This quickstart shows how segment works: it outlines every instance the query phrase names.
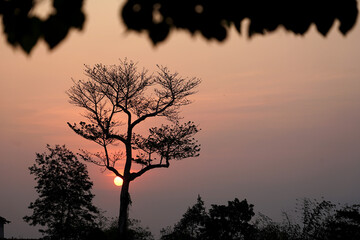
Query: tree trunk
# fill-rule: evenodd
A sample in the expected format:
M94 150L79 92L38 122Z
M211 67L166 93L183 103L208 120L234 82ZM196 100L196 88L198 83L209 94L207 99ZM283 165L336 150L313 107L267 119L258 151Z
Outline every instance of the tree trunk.
M128 179L124 178L120 196L120 202L119 219L118 223L119 235L119 240L127 240L128 238L127 234L128 214L128 208L130 203L129 186L130 182Z

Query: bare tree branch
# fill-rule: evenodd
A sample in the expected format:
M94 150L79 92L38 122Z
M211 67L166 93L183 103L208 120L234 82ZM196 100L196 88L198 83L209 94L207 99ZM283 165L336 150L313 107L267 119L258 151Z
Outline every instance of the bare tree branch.
M161 164L149 165L139 171L135 173L131 173L130 177L130 181L132 181L144 174L146 172L152 169L159 168L168 168L170 165L169 161L166 161L166 164Z
M161 116L165 116L170 120L174 121L178 120L178 110L180 107L191 103L186 97L195 93L194 89L201 83L201 80L197 78L192 78L190 79L179 77L177 72L171 74L169 70L165 67L157 65L159 69L157 78L155 76L154 82L162 88L156 88L155 92L157 99L152 105L148 104L150 111L140 117L131 124L132 128L136 126L139 123L150 117Z
M116 163L122 159L123 159L123 153L121 152L113 153L112 156L109 155L106 146L104 147L105 153L105 154L100 152L94 153L81 149L81 153L77 153L84 161L92 163L98 166L103 167L108 170L112 171L115 175L120 177L123 178L123 175L119 173L117 169L115 167Z

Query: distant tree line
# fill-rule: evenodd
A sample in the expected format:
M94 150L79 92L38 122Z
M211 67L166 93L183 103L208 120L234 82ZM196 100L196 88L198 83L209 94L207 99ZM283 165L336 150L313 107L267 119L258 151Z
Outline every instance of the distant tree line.
M283 220L280 222L275 222L270 218L262 214L253 219L255 214L253 210L254 205L248 204L247 200L240 201L236 198L227 205L212 205L208 212L206 211L204 203L199 195L196 205L190 206L179 222L172 227L168 227L161 230L161 240L249 240L350 240L356 240L360 239L360 205L352 205L338 206L330 202L324 200L320 201L304 198L297 210L299 216L293 220L288 213L283 213Z
M306 198L300 201L296 209L297 216L292 216L284 211L282 222L276 222L261 213L255 218L254 205L248 203L246 199L240 201L236 198L232 201L228 201L227 205L212 205L207 211L203 201L199 195L197 201L193 206L189 207L180 220L174 226L161 229L161 240L310 240L360 240L360 205L336 205L329 201L323 200L311 200ZM31 216L25 216L24 220L31 225L39 225L44 228L39 230L43 235L42 239L57 240L111 240L119 238L117 217L110 222L104 217L99 209L92 204L93 195L91 191L93 185L88 174L86 165L77 160L77 156L64 146L57 145L53 147L47 145L47 151L43 153L37 153L34 165L29 168L31 174L35 176L37 183L36 190L39 196L29 207L33 212ZM149 229L141 226L140 221L129 218L127 223L128 227L128 240L155 240Z

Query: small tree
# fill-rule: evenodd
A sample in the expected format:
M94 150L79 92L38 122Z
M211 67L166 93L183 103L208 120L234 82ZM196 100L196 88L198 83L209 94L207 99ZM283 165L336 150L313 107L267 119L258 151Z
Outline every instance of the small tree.
M207 239L220 239L225 240L242 239L247 240L254 239L252 235L254 231L253 226L249 223L253 216L255 215L253 209L254 205L248 203L246 199L240 201L236 198L232 201L228 201L228 205L213 205L209 211L209 219L206 226L207 230Z
M190 103L187 97L195 93L194 89L199 85L200 80L196 78L182 78L176 73L171 73L166 67L158 66L159 71L155 74L149 76L146 70L138 71L136 64L125 59L118 65L106 66L98 63L93 67L86 66L85 74L89 77L88 81L74 81L74 85L67 93L70 99L70 103L85 109L88 122L80 122L80 125L67 123L75 132L84 138L95 142L103 148L103 152L95 153L83 151L81 155L84 160L104 167L123 179L123 183L120 196L119 233L122 240L127 239L126 234L128 215L128 207L130 202L129 191L130 182L141 176L150 170L158 168L169 168L171 160L178 160L190 157L198 156L199 146L193 136L199 131L194 123L190 122L183 124L179 123L179 108ZM147 119L162 116L173 122L173 125L164 125L150 129L147 137L134 132L136 127ZM110 154L109 145L121 144L118 151ZM133 163L140 165L142 169L135 171L131 168ZM120 160L124 160L124 164L120 167L116 165Z
M197 203L187 209L187 210L183 215L182 219L176 224L175 224L173 230L170 226L169 228L160 230L162 235L161 240L172 240L176 239L187 240L200 240L204 239L204 235L206 231L205 226L208 219L208 215L205 208L204 203L200 196L197 197Z
M36 190L39 195L35 202L31 202L29 208L33 210L32 216L25 216L24 220L32 225L46 226L46 229L38 230L48 238L57 240L74 239L80 239L84 237L87 231L96 226L95 222L98 209L91 203L94 196L91 192L92 184L89 178L86 166L77 160L76 156L64 146L56 145L54 149L47 145L47 151L41 154L37 153L36 156L35 164L29 168L31 174L35 175L37 182Z

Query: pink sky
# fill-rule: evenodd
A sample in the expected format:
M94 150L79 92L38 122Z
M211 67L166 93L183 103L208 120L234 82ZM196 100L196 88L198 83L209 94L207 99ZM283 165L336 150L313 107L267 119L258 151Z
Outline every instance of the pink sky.
M184 120L194 120L203 130L197 135L202 148L200 157L174 162L169 169L154 170L144 175L131 185L133 205L130 211L131 216L139 219L157 235L161 228L175 223L200 194L207 204L224 204L229 200L246 198L255 205L255 209L276 219L283 210L293 209L296 198L309 197L324 198L335 202L350 203L359 203L360 159L360 30L358 25L344 38L335 25L326 39L320 36L313 27L304 37L295 36L280 29L276 33L265 36L256 36L250 40L245 36L238 36L234 30L225 43L209 42L198 36L192 37L185 32L173 32L167 41L154 48L145 35L126 31L119 17L121 1L89 1L84 4L88 19L83 32L72 31L65 41L53 51L48 51L44 43L40 43L29 57L7 45L3 33L0 39L1 136L0 141L0 215L13 222L5 227L5 237L38 237L37 230L22 221L23 216L30 213L27 207L37 196L34 189L35 183L27 168L34 163L35 152L44 152L46 144L66 144L73 152L80 148L95 148L96 146L74 134L66 125L66 121L75 122L81 119L79 110L68 103L65 92L72 84L71 78L78 79L83 78L83 64L117 64L119 58L126 58L139 62L138 66L154 71L156 64L165 65L184 76L198 77L203 80L198 93L193 96L194 103L183 109ZM89 165L90 176L94 182L95 204L106 211L107 216L117 216L119 204L119 189L113 185L113 177L101 173L99 168Z

